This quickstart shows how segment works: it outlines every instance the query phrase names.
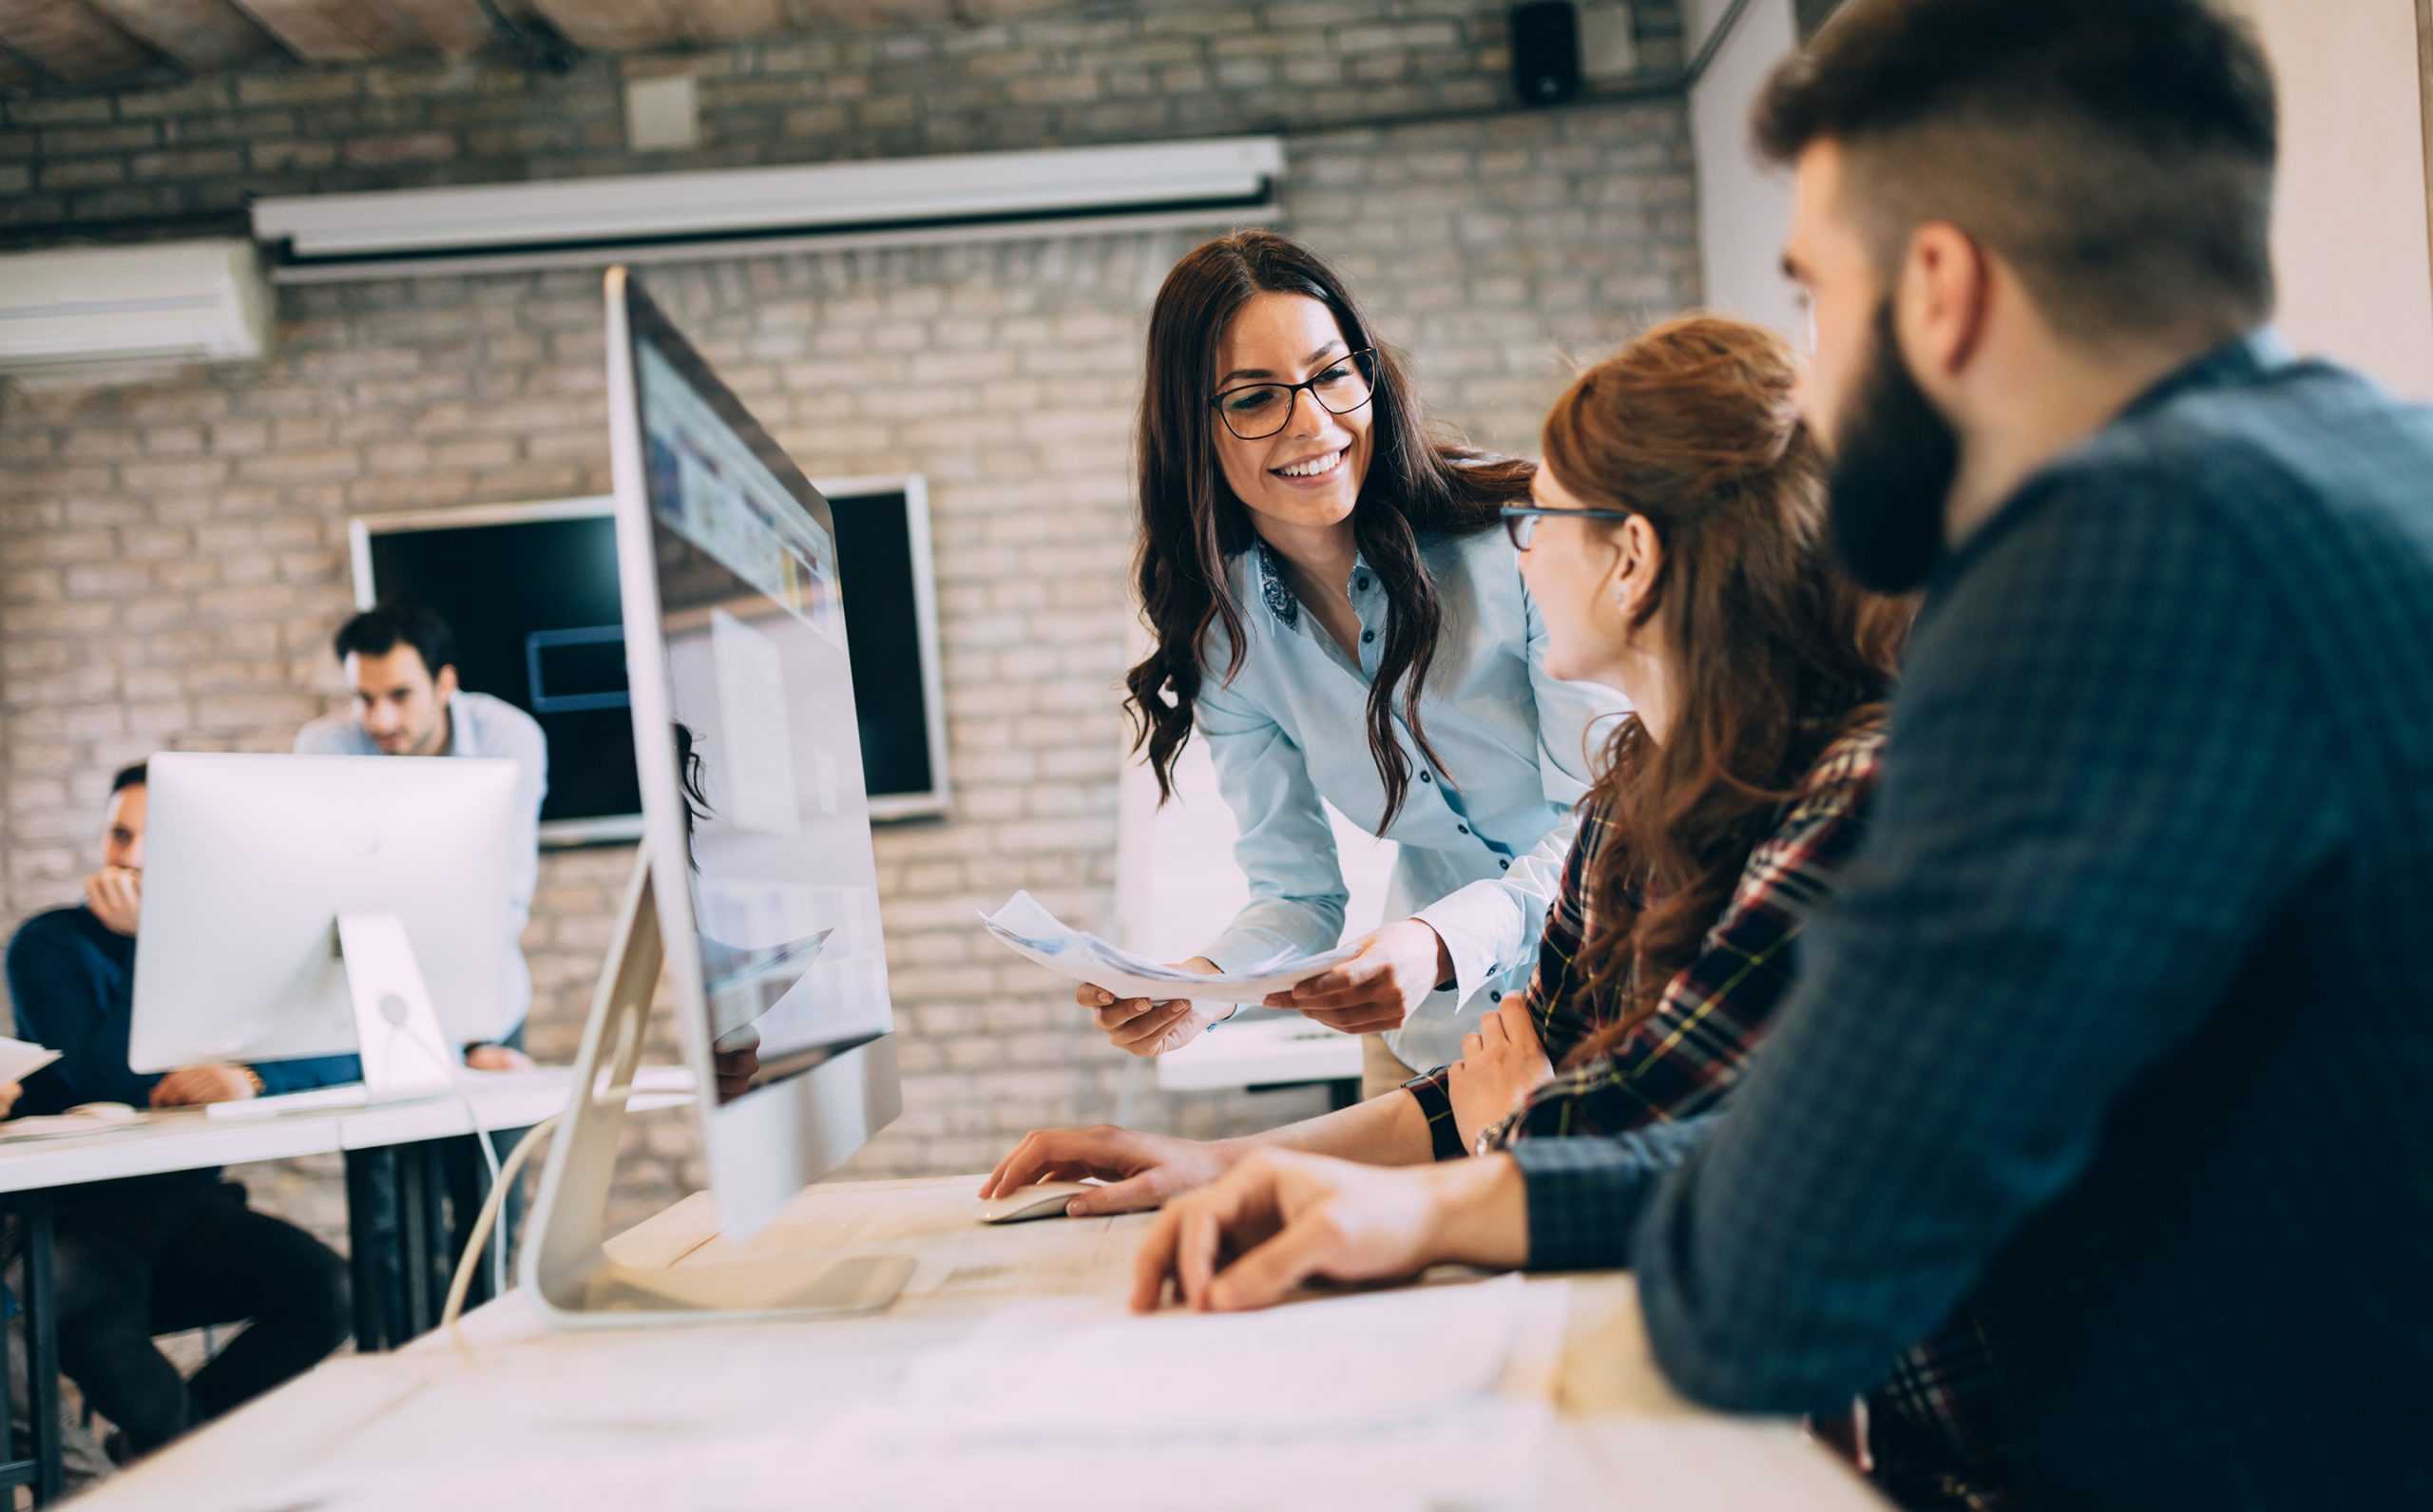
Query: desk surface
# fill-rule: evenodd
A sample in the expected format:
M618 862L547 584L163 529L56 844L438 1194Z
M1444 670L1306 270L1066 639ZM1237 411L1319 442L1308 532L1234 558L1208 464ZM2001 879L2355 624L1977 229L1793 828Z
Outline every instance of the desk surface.
M405 1144L471 1132L477 1111L482 1128L499 1130L528 1127L564 1109L571 1087L571 1068L545 1067L523 1071L467 1072L465 1100L450 1094L426 1101L340 1111L285 1114L255 1119L215 1119L200 1108L154 1112L141 1122L53 1139L0 1140L0 1194L162 1173ZM666 1106L686 1097L690 1075L678 1068L649 1067L635 1078L642 1089L629 1105L636 1111Z
M880 1316L818 1322L550 1333L520 1291L467 1317L461 1341L437 1333L394 1355L342 1357L100 1487L75 1504L101 1512L539 1505L578 1495L587 1507L680 1508L855 1504L857 1485L822 1479L817 1431L846 1412L894 1404L918 1358L1025 1306L1054 1305L1113 1314L1145 1217L1052 1221L991 1228L974 1222L976 1177L816 1186L748 1246L718 1240L705 1198L690 1198L619 1238L613 1249L627 1263L714 1264L723 1258L889 1251L915 1255L919 1268L905 1295ZM1562 1332L1544 1359L1554 1415L1516 1506L1868 1509L1884 1503L1790 1422L1732 1420L1692 1409L1664 1386L1648 1359L1629 1277L1611 1273L1524 1283L1552 1292ZM1079 1495L1090 1470L1084 1455L1069 1481L964 1486L953 1501L1063 1507L1107 1499ZM1103 1400L1076 1407L1114 1435L1147 1438L1172 1405L1128 1402L1115 1381ZM1295 1501L1255 1442L1235 1467L1256 1494L1218 1493L1214 1504L1276 1505ZM1365 1443L1328 1445L1329 1471L1358 1477ZM1162 1505L1182 1493L1131 1483L1120 1502ZM1341 1504L1426 1505L1428 1499L1396 1495ZM1224 1403L1199 1403L1187 1412L1222 1414Z

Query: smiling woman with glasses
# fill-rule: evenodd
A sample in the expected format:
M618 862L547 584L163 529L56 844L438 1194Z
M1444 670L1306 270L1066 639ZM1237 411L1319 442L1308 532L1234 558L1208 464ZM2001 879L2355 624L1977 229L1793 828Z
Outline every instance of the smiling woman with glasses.
M1585 783L1591 726L1625 711L1607 690L1560 683L1543 675L1542 624L1496 523L1499 506L1527 502L1530 467L1430 439L1412 386L1331 268L1285 238L1253 230L1203 244L1171 271L1151 312L1139 442L1139 588L1154 648L1127 678L1138 739L1169 796L1176 757L1194 735L1206 740L1239 833L1235 855L1250 880L1251 903L1190 967L1209 971L1335 946L1348 898L1324 803L1398 847L1387 918L1354 960L1275 1003L1345 1032L1366 1033L1370 1082L1384 1088L1447 1057L1531 959ZM1077 996L1119 1046L1144 1056L1180 1047L1230 1009L1114 998L1087 986Z

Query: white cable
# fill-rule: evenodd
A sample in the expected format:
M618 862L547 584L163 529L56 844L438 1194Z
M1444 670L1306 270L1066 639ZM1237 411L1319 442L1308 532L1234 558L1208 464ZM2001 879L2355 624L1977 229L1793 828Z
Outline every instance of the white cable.
M440 1315L440 1326L450 1330L460 1347L470 1349L462 1334L459 1321L481 1250L503 1208L508 1176L519 1176L525 1160L554 1133L560 1117L553 1114L527 1131L527 1135L509 1154L502 1179L496 1180L476 1217L464 1254L460 1258ZM504 1286L496 1289L498 1295L505 1295Z
M503 1188L505 1177L492 1133L485 1128L477 1106L464 1083L465 1067L436 1051L402 1025L391 1024L392 1041L401 1038L417 1048L425 1059L437 1064L450 1090L454 1094L467 1115L474 1140L484 1155L490 1176L490 1194L493 1197ZM491 1254L493 1295L506 1294L506 1253L508 1235L502 1231ZM469 1239L466 1254L480 1254L481 1245L478 1239Z
M471 1349L461 1333L460 1321L463 1306L469 1294L474 1260L503 1208L505 1191L531 1154L554 1133L562 1117L554 1114L532 1127L508 1156L504 1172L480 1210L443 1307L439 1324L450 1330L461 1348ZM637 1089L629 1082L588 1095L595 1105L627 1101Z

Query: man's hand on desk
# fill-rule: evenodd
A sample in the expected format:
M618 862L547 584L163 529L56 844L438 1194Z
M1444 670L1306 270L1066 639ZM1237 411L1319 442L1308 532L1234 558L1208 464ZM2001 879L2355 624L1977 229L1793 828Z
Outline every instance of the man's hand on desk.
M10 1115L22 1095L22 1086L18 1081L10 1081L0 1083L0 1119L4 1119Z
M532 1069L535 1063L529 1056L510 1046L494 1043L479 1043L467 1047L463 1062L469 1069L480 1071L516 1071Z
M1241 1147L1223 1142L1203 1142L1102 1125L1088 1128L1040 1130L1026 1135L983 1183L979 1196L987 1200L1042 1181L1096 1178L1115 1183L1073 1198L1066 1208L1067 1216L1104 1215L1154 1208L1176 1196L1216 1179L1240 1158Z
M163 1077L150 1093L150 1104L155 1108L192 1106L248 1100L260 1094L260 1079L246 1067L226 1065L204 1065L176 1070Z
M1273 1305L1311 1277L1361 1282L1412 1275L1438 1262L1511 1270L1526 1261L1526 1195L1516 1164L1501 1155L1416 1169L1378 1168L1304 1153L1263 1149L1248 1154L1215 1183L1168 1203L1136 1257L1132 1308L1151 1311L1163 1303L1170 1280L1183 1304L1200 1311L1241 1311Z

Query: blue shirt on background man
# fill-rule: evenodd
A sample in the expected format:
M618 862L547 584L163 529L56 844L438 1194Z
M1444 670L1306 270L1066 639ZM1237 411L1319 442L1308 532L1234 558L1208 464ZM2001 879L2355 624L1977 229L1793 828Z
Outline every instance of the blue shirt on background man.
M460 691L448 699L449 741L445 756L508 758L518 766L516 807L518 830L510 844L511 869L508 879L508 917L503 962L507 976L503 998L507 1030L494 1038L501 1043L520 1043L532 995L530 973L521 947L537 885L538 822L546 789L546 738L536 720L513 705L489 695ZM298 755L382 756L380 747L353 716L337 715L315 720L300 731L293 747Z

